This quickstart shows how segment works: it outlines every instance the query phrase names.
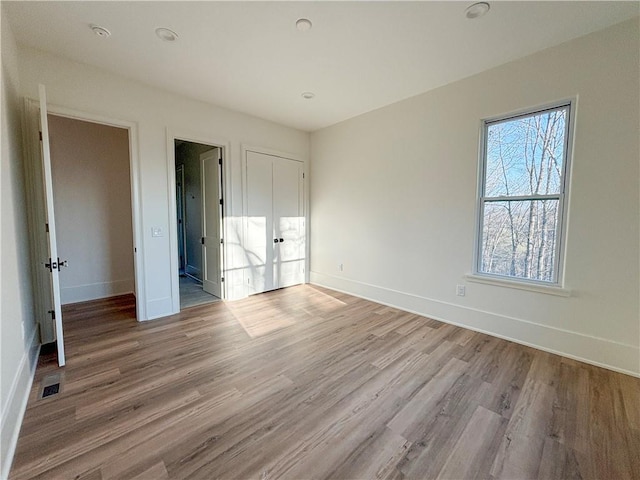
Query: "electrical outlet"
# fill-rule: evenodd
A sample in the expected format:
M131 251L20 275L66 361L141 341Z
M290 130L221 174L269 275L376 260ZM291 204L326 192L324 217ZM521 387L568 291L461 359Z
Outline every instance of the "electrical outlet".
M466 292L466 288L465 285L457 285L456 288L456 295L459 296L465 296Z
M163 237L163 232L161 227L151 227L152 237Z

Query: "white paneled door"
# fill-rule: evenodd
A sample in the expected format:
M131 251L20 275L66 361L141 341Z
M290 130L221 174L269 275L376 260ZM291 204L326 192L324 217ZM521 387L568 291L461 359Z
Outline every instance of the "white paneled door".
M278 243L274 244L274 256L277 267L274 271L275 278L274 283L280 288L302 283L304 282L304 226L303 200L302 163L297 161L274 157L273 164L273 196L274 238L278 238Z
M202 215L202 270L203 290L211 294L221 298L222 287L221 282L222 278L221 259L221 220L222 216L221 193L221 178L220 174L221 149L216 147L200 155L201 169Z
M42 263L50 272L51 278L52 314L54 318L58 360L59 366L65 366L65 354L60 292L59 269L67 263L58 258L55 222L54 202L52 176L46 98L46 94L44 85L39 85L40 119L40 140L42 159L43 184L45 195L46 221L47 225L48 259Z
M274 246L272 197L273 193L272 174L272 157L254 152L247 151L246 163L247 197L246 254L249 271L249 293L257 293L272 290L278 287L274 285L274 258L273 254Z
M302 283L304 282L305 251L305 231L303 181L303 166L302 162L251 151L246 151L247 208L247 255L249 266L249 293L258 293Z

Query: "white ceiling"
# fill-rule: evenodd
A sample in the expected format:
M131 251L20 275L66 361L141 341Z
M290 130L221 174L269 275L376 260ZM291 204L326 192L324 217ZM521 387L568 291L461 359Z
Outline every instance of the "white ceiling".
M312 131L451 82L554 45L625 20L640 14L640 2L492 2L489 14L473 21L465 18L464 9L473 2L154 2L4 2L17 42L54 53L187 96L305 130ZM160 42L153 31L160 26L175 30L181 38L175 43ZM91 23L103 26L113 32L110 38L97 37L88 27ZM301 32L295 28L295 21L303 16L314 22L311 31ZM314 100L305 100L300 95L307 90L316 93Z

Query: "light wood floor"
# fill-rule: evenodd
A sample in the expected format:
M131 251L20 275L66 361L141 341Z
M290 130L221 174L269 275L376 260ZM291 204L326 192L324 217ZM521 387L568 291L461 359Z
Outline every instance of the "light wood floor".
M39 364L11 475L11 479L184 479L417 478L507 478L584 478L615 479L640 478L640 380L345 295L306 285L269 293L232 303L220 302L186 310L174 317L140 324L135 322L133 300L127 297L76 305L64 312L68 355L61 394L47 399L35 400L41 379L57 369L50 361Z

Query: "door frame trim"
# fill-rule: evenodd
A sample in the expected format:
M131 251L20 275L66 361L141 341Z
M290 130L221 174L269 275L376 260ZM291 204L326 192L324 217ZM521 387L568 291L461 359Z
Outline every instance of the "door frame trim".
M166 131L167 159L167 182L169 198L174 200L169 202L169 225L171 288L172 310L171 314L180 313L179 273L178 269L179 265L177 239L177 211L175 201L176 196L175 177L175 141L179 140L221 148L223 161L222 170L223 180L222 178L223 217L221 234L223 238L227 239L227 219L230 213L229 203L227 199L229 195L231 182L230 173L230 165L231 151L230 142L226 139L210 137L203 137L197 134L167 127ZM226 241L222 248L222 268L221 275L226 278L228 246ZM228 297L226 280L221 287L222 301Z
M182 218L182 235L183 255L184 271L186 274L186 266L188 261L187 257L186 246L186 225L185 221L186 203L186 197L184 185L184 166L182 165L178 168L174 166L176 172L176 176L180 171L181 189L181 195L179 199L181 204ZM176 191L176 201L178 201L177 194L177 188ZM178 249L178 259L180 255L180 251ZM180 262L178 260L178 266L180 266ZM177 207L176 209L176 218L177 216ZM176 180L177 182L177 175Z
M126 129L128 133L129 143L129 165L131 196L132 228L134 252L133 256L136 305L136 318L139 322L147 320L146 313L146 290L144 252L144 238L142 234L143 216L141 207L139 146L138 139L138 123L131 121L114 118L77 110L54 104L47 103L47 113L57 116L102 125ZM34 134L29 121L25 118L25 143L29 142L30 134ZM25 102L36 107L39 111L39 102L33 98L25 97ZM33 157L28 160L34 162Z

